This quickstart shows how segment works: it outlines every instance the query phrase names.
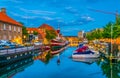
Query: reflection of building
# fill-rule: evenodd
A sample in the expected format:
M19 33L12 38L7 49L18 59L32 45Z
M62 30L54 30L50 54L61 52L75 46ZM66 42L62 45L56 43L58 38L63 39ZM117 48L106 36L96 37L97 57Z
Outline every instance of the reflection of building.
M65 37L69 42L69 46L78 46L79 42L81 42L78 38L77 36L65 36Z
M11 63L7 65L7 64L0 68L0 72L1 70L0 74L0 78L11 78L16 74L19 72L23 71L24 69L33 64L33 58L32 57L28 57L30 58L23 59L16 62L11 62Z
M19 40L20 39L19 43L20 42L22 42L22 24L21 24L17 22L11 18L6 14L6 9L4 8L2 8L0 14L0 40L13 40L17 41L15 39Z

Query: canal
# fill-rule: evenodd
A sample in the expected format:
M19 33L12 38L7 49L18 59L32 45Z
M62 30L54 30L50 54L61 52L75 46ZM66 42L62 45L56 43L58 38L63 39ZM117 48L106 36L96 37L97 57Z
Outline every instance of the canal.
M24 62L22 62L27 64L28 65L24 65L20 68L19 69L21 71L16 70L14 71L15 73L8 77L15 78L120 78L120 61L119 63L111 64L110 65L110 61L107 59L102 58L98 59L91 59L87 60L83 59L79 60L79 62L71 58L72 52L77 48L73 47L70 47L68 48L61 53L60 55L56 55L52 57L49 61L45 62L44 60L38 59L34 59L32 62L31 59L27 59L28 63ZM4 77L0 77L1 78L3 78ZM60 61L57 60L59 59Z

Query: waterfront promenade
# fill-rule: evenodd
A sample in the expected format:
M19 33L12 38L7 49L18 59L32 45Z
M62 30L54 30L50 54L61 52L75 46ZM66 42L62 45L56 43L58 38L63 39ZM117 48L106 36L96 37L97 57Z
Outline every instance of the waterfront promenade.
M40 47L39 47L29 46L31 47L26 47L16 48L10 49L0 50L0 55L10 54L15 53L17 53L29 51L37 49L40 49Z

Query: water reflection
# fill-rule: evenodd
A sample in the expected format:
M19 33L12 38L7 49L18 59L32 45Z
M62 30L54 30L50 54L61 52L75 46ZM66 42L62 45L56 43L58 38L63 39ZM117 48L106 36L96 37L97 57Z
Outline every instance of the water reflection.
M34 65L33 62L32 58L29 58L16 63L13 63L8 66L0 67L0 71L3 71L1 72L0 73L0 78L14 77L15 78L48 78L67 78L65 77L74 78L97 78L95 77L102 78L120 78L120 62L119 60L111 61L108 59L103 57L96 59L76 59L68 58L72 55L72 51L76 48L72 48L70 47L61 54L58 54L53 56L49 53L51 52L44 52L40 54L35 54L34 59ZM32 66L30 66L27 70L23 70L28 66L31 65L32 64ZM15 75L16 73L20 73L19 74ZM21 73L18 72L22 71ZM28 72L29 71L31 72Z
M13 64L11 61L11 64L1 67L0 68L0 78L12 78L12 76L13 76L17 73L23 71L24 71L25 68L33 64L33 60L32 57L29 57L29 58L22 60L21 60L17 62L13 62Z
M99 64L102 69L103 73L103 75L107 76L105 77L108 78L120 78L120 61L118 59L111 61L110 59L104 58L104 61Z
M50 52L50 51L46 52L43 52L39 55L38 56L34 56L34 60L39 60L46 64L48 64L50 59L53 57Z
M67 57L68 58L74 60L71 62L80 62L90 65L94 63L98 63L96 64L101 67L103 74L104 76L105 74L106 78L120 78L120 61L116 60L112 61L112 62L107 58L103 57L95 59L83 59L85 58L79 59L74 59ZM57 57L56 63L58 64L56 65L60 65L61 61L60 63L60 56L62 56L62 53L61 55L59 54L58 54L54 56L52 56L49 52L45 52L43 53L38 56L34 57L35 60L38 59L45 63L45 64L49 64L49 62L52 58Z
M60 54L52 55L50 52L50 51L46 52L43 52L39 55L38 56L34 56L34 60L39 60L46 64L48 64L51 59L55 57L53 56L57 56L58 57L56 63L57 61L57 65L60 65Z
M73 61L80 62L88 64L91 64L99 60L99 58L93 58L95 59L90 58L92 59L88 58L90 59L81 58L79 59L72 59Z

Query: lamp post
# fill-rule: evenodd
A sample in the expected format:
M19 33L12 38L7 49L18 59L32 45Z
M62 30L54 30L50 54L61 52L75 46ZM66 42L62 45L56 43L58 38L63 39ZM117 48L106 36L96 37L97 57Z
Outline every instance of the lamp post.
M113 47L112 43L113 35L113 22L111 25L111 50L110 57L114 56L113 55L112 52L113 54Z
M26 36L24 34L23 39L24 37L24 44L26 41Z

